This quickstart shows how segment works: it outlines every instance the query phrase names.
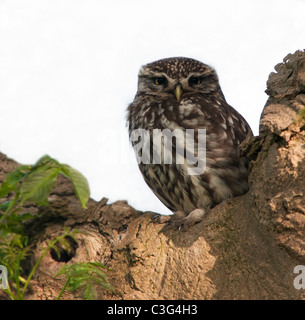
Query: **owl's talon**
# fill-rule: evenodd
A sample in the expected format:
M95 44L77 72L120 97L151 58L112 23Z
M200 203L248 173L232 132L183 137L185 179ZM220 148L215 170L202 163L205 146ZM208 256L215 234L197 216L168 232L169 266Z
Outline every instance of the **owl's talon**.
M153 221L159 218L160 216L161 215L157 214L155 215L150 219Z
M169 219L170 221L170 216L157 214L151 218L151 222L154 223L160 223L158 224L168 223Z
M160 234L160 233L165 231L167 228L171 227L171 221L168 221L161 229L158 233Z
M207 210L201 209L198 209L200 208L194 210L186 216L184 212L183 216L181 212L179 212L176 216L176 213L173 215L171 220L170 221L172 226L178 229L179 230L186 231L192 226L202 221L205 214L206 214Z

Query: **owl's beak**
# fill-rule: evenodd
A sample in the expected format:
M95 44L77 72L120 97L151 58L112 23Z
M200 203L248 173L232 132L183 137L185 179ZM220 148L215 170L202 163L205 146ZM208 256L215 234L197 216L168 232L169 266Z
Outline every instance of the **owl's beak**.
M183 91L182 90L181 85L177 85L174 90L174 94L178 102L179 102Z

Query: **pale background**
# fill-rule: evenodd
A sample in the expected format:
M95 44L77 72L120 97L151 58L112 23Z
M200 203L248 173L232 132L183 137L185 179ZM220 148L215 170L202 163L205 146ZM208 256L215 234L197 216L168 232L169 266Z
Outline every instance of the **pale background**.
M216 68L227 101L243 115L257 135L260 115L267 98L265 92L268 75L287 54L305 48L305 0L213 0L209 1L189 0L39 0L0 0L0 151L21 163L32 164L44 154L48 154L61 162L69 164L83 173L89 181L92 197L97 200L107 196L111 202L125 199L137 209L157 211L165 214L169 212L147 187L138 170L132 150L129 145L125 121L126 109L136 93L138 71L141 65L162 58L173 56L188 56L209 64Z

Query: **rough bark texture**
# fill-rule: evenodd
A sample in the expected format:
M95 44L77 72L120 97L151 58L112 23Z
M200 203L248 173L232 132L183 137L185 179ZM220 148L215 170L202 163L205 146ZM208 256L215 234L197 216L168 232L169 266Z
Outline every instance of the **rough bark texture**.
M63 177L59 180L55 191L50 195L50 207L26 208L39 213L43 216L28 227L27 231L36 247L28 264L33 264L39 256L41 246L45 246L47 240L61 233L64 227L76 228L88 232L78 236L78 246L73 257L68 263L92 261L100 261L114 271L108 273L109 282L117 289L117 295L100 289L99 299L305 299L305 291L294 289L293 281L296 276L293 272L294 266L305 264L305 124L303 111L305 107L305 52L299 51L287 56L270 75L267 84L268 100L262 113L260 124L260 135L243 144L240 151L251 156L250 190L246 195L228 200L212 209L201 223L184 232L164 227L166 218L151 212L138 212L122 200L108 205L105 198L99 202L89 201L87 210L83 210L74 195L72 185ZM50 254L43 259L25 299L55 299L63 285L63 278L54 279L54 275L64 263L55 261ZM5 174L19 165L0 153L0 183L4 178ZM81 299L80 292L72 293L68 292L63 295L63 299Z

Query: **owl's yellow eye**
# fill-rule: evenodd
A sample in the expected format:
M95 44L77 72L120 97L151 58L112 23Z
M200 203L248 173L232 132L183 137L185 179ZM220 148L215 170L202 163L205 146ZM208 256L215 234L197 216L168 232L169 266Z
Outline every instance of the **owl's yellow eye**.
M203 81L203 77L192 76L189 80L189 84L192 86L193 85L200 85Z
M157 85L165 85L167 81L165 77L155 77L153 78L152 79L154 84Z

